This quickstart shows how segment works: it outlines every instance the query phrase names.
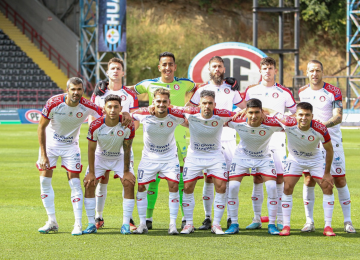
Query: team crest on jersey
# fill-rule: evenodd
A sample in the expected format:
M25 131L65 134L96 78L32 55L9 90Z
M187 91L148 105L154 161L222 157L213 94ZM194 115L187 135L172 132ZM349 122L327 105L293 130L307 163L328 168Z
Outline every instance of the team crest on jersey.
M124 95L122 95L121 98L122 101L126 101L127 97Z
M215 127L219 124L218 123L217 121L213 121L212 124L213 127Z
M227 88L225 88L224 91L227 95L228 94L230 93L230 90Z
M322 102L324 102L326 99L326 97L324 96L320 96L319 100Z
M314 141L315 137L311 135L308 137L309 142L310 141Z
M77 169L80 169L80 163L77 163L76 166Z
M272 94L272 97L276 99L277 98L279 97L279 94L275 92L275 93Z
M336 173L340 174L342 172L341 168L336 168Z
M117 133L118 136L123 136L124 134L125 133L121 130L120 129Z
M69 113L70 118L73 114L72 112L69 112Z
M168 127L172 127L173 125L173 121L172 123L171 121L167 123L167 125Z
M227 178L228 178L228 172L226 172L228 171L224 172L224 177Z
M179 90L180 88L181 87L177 84L175 84L174 87L175 90Z
M177 176L177 180L180 180L180 174L177 174L176 178Z
M266 133L266 131L262 130L260 132L259 130L259 135L262 136L264 136Z
M79 112L76 114L77 118L81 118L83 115L83 113L81 112Z

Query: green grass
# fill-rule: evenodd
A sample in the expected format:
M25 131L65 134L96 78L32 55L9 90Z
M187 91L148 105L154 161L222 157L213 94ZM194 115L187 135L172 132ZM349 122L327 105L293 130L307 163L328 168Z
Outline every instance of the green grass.
M317 230L313 233L303 234L299 231L305 220L302 202L302 187L301 180L294 190L294 204L292 218L292 233L290 237L269 236L266 223L263 229L255 231L247 231L243 228L252 221L251 195L252 187L251 178L245 178L241 185L239 214L240 234L232 236L216 236L207 231L199 231L187 236L168 236L167 231L169 219L167 185L165 181L161 182L159 196L154 213L154 229L146 235L137 235L123 236L119 232L122 221L122 188L119 180L110 179L104 215L106 226L96 234L76 237L70 236L74 219L70 198L70 191L65 172L60 166L54 171L53 182L57 218L61 231L56 234L42 235L37 232L38 228L44 225L47 217L40 198L39 179L35 164L38 154L38 147L36 125L0 125L0 132L2 139L0 150L0 170L1 176L0 209L0 259L37 258L82 258L93 259L126 258L203 259L254 258L281 259L298 258L334 259L340 257L350 259L358 259L359 253L360 234L348 234L343 232L343 215L335 192L336 201L333 220L333 225L337 237L326 237L322 235L323 221L322 198L320 188L316 188L315 222ZM360 168L360 139L359 130L343 130L348 182L352 200L352 220L360 232L360 199L360 176L358 172ZM194 215L195 226L200 226L204 216L201 196L203 181L199 181L195 190L196 205ZM82 153L82 164L87 167L87 125L82 125L80 143ZM136 167L140 160L142 145L142 132L138 129L134 144ZM83 216L83 227L88 223L84 209ZM135 222L139 223L136 207L134 213ZM263 214L267 215L266 203L264 203ZM181 213L179 213L178 226L181 222ZM226 225L224 216L222 226Z

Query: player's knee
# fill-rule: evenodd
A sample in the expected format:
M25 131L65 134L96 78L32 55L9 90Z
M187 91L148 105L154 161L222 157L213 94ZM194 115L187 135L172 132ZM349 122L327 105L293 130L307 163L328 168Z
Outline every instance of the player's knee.
M230 181L229 184L229 193L228 197L230 198L234 198L238 197L239 190L240 186L240 182L236 181Z
M346 180L345 176L343 177L336 177L332 179L334 179L334 183L337 189L338 188L342 188L346 186Z
M265 182L266 190L268 194L268 197L272 198L276 198L277 197L276 182L275 180L269 180Z
M283 191L285 195L291 195L293 192L294 186L286 182L284 182L284 191Z
M322 186L323 194L328 195L332 195L333 193L333 188L329 183L325 182L322 184Z
M95 198L95 194L96 186L90 185L89 187L85 188L85 198Z
M259 184L263 183L263 180L261 176L259 175L254 175L253 178L253 180L255 184Z
M174 182L170 182L169 180L169 186L168 184L169 188L169 191L172 192L177 192L178 191L178 187L179 187L178 183Z

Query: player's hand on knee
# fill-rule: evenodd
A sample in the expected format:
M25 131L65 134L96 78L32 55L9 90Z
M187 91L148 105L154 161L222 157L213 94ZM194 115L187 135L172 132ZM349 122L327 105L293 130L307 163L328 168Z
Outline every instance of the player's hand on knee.
M334 180L331 174L329 173L325 173L321 181L320 180L320 184L324 185L324 183L325 183L331 186L332 189L334 186Z
M89 172L85 177L83 181L84 182L84 186L85 188L89 188L91 185L94 186L96 185L97 181L97 180L94 174Z
M135 184L136 180L134 175L130 172L124 172L124 175L122 181L125 186L127 184L124 182L128 181L133 187Z
M108 82L106 81L99 81L96 85L94 90L94 94L97 96L102 96L104 95L107 88Z
M46 170L50 168L50 164L49 160L47 156L42 156L44 157L41 157L39 162L39 166L42 170Z

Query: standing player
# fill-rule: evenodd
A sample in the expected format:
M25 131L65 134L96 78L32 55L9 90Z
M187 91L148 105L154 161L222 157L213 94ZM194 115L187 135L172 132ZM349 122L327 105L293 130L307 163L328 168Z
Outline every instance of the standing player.
M121 125L122 120L121 111L121 98L117 95L109 94L105 99L104 112L104 116L97 119L90 124L88 135L88 156L89 166L84 180L85 192L85 198L84 203L89 222L88 228L82 232L85 234L96 233L97 229L95 225L95 189L98 179L103 179L110 170L114 171L114 176L119 177L124 187L123 206L123 223L121 230L121 234L130 234L130 221L135 203L134 198L134 192L135 178L133 170L130 163L132 140L135 135L135 126L125 127Z
M180 178L180 167L177 153L177 149L174 134L175 128L180 124L185 122L184 116L180 110L169 108L170 104L170 91L159 87L154 93L153 101L154 109L154 115L150 114L148 108L140 109L132 114L133 118L143 124L143 129L144 133L143 137L144 145L141 161L138 167L138 181L137 206L140 220L140 224L134 233L139 234L147 233L148 229L146 222L147 195L146 190L149 183L154 183L159 172L158 178L167 179L169 190L170 223L168 233L174 235L178 234L176 227L176 220L179 208L179 193L178 186Z
M275 82L275 77L277 72L276 65L276 61L270 57L266 57L261 60L260 65L260 72L262 77L262 81L259 84L250 86L245 90L245 102L253 98L257 98L262 102L263 110L271 116L278 112L284 114L285 109L289 109L293 115L296 111L296 103L289 89L286 88ZM278 198L277 202L278 206L277 219L277 226L278 230L282 230L282 219L281 198L283 190L283 172L284 174L283 164L286 158L286 148L285 143L286 139L284 133L274 133L270 142L270 149L273 154L277 175L277 190ZM254 214L253 222L245 228L248 229L256 229L261 228L261 210L264 197L263 190L263 182L260 176L254 176L254 181L252 199Z
M323 74L323 67L321 61L313 60L307 64L307 74L310 84L300 89L299 94L300 100L311 103L314 109L314 118L322 123L328 128L334 150L334 159L331 168L331 174L334 178L335 185L338 191L338 195L344 217L344 231L351 233L356 232L352 224L351 217L351 204L350 195L345 176L345 159L342 141L342 134L340 128L340 124L342 121L342 114L343 110L342 101L342 95L340 89L336 87L324 82L322 78ZM305 173L303 194L306 217L306 223L301 231L308 232L315 230L313 216L313 210L315 198L314 187L316 182L310 177L309 173Z
M124 65L122 60L118 58L111 58L108 63L108 69L106 73L109 78L109 83L104 82L105 87L103 91L101 88L96 87L95 91L91 98L92 102L101 107L104 107L106 97L110 95L116 95L122 98L121 99L122 111L129 113L135 111L138 107L138 101L136 93L128 88L122 85L122 79L124 75ZM96 227L98 229L104 226L103 212L107 195L107 187L109 179L109 172L106 172L103 178L100 179L98 184L96 188L96 217L95 215ZM130 227L132 231L136 229L133 219L131 217L130 223ZM133 154L131 151L131 163L133 167ZM95 119L90 117L89 121L90 123ZM90 204L86 202L85 198L85 208ZM118 176L114 174L114 178L118 178Z
M249 176L249 168L251 168L251 176L259 175L264 180L268 196L267 203L269 218L268 233L275 235L280 234L275 225L277 210L277 205L276 172L272 153L269 148L270 139L275 132L282 131L282 128L274 118L268 117L263 121L262 112L262 104L260 100L256 99L249 99L247 105L246 118L239 118L234 121L228 122L228 126L236 130L240 137L240 142L235 152L232 162L229 178L228 211L229 211L232 223L228 230L225 231L225 234L234 234L239 232L238 215L239 200L238 195L241 182L244 176Z
M40 146L39 153L39 158L36 165L40 172L40 178L41 196L43 203L48 215L48 220L45 225L37 230L41 233L48 233L51 231L58 232L58 226L55 215L54 195L54 191L51 184L53 170L56 166L57 158L61 157L62 163L62 167L66 169L71 191L71 200L73 207L75 218L75 223L72 235L82 235L82 226L81 222L82 214L83 194L80 182L79 175L82 169L79 144L79 138L80 128L85 119L90 115L97 117L102 115L101 109L91 102L82 97L83 93L83 82L80 78L74 77L68 80L67 85L67 93L54 96L48 100L42 112L42 116L39 123L38 130L38 137Z
M186 105L197 106L200 104L200 96L203 90L210 90L216 93L215 97L216 109L226 109L231 111L234 105L239 106L242 101L242 99L239 91L235 89L233 90L231 85L224 81L225 69L224 62L222 58L218 56L214 56L209 61L210 82L202 85L196 90L191 99ZM203 202L205 213L205 219L199 229L202 230L206 230L211 228L212 205L214 200L214 185L213 180L205 175L205 180L203 190ZM221 141L222 150L228 170L229 172L233 154L236 148L236 132L234 129L224 128L222 132ZM228 214L228 226L230 221Z
M330 136L327 127L313 119L313 109L311 104L306 102L302 102L297 105L296 118L286 117L278 113L275 117L285 130L288 140L288 146L289 156L286 161L284 177L285 182L284 189L284 193L282 196L282 206L284 221L284 228L280 233L281 237L290 235L290 219L293 202L292 197L294 187L302 175L302 173L305 169L309 169L312 176L320 186L323 192L323 204L325 220L325 226L323 234L326 236L336 236L331 227L332 215L334 207L333 180L330 171L333 158L333 149ZM318 147L321 141L326 152L325 164L321 150Z
M193 213L195 205L194 192L197 180L203 178L203 170L207 172L208 177L213 177L215 189L216 192L214 202L214 216L211 231L216 234L224 234L220 226L220 222L224 212L226 203L226 186L228 179L228 173L224 157L222 151L221 136L224 123L230 120L235 113L225 110L216 109L215 96L215 91L203 90L200 95L200 108L186 108L184 114L188 120L190 133L190 142L188 154L185 163L183 175L184 183L183 208L186 220L186 224L180 234L189 234L194 232L193 217Z

